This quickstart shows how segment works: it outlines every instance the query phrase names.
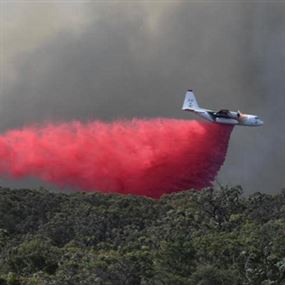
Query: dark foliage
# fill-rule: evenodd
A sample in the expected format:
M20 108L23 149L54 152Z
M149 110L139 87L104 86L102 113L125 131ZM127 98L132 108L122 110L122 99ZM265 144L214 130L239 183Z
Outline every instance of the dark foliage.
M212 285L243 284L258 285L285 284L285 191L275 196L257 193L245 198L240 187L223 187L219 190L207 189L201 192L189 191L165 196L158 200L130 196L110 195L95 193L51 193L43 189L35 191L26 189L16 190L0 188L0 284L14 285L19 284L34 285L123 284L167 284Z

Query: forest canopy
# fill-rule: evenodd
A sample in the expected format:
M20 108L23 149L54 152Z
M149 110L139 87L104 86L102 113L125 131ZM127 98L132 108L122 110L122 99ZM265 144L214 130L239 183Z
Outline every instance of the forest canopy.
M208 188L201 191L187 191L164 196L157 200L142 197L95 193L53 193L43 189L36 190L0 188L0 284L14 285L19 284L35 285L40 284L54 285L91 284L173 284L205 285L250 284L256 285L285 284L285 191L275 195L260 193L244 196L240 186L215 189Z

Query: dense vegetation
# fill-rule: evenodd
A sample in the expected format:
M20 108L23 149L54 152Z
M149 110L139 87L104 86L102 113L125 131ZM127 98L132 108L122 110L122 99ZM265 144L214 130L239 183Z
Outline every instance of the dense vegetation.
M165 196L158 200L130 196L78 193L69 194L59 193L51 193L43 189L37 190L18 190L0 188L0 284L14 285L19 284L77 285L82 284L178 284L200 285L255 284L260 285L285 284L285 191L275 196L257 193L245 198L240 187L223 187L218 190L207 189L201 192L185 192Z

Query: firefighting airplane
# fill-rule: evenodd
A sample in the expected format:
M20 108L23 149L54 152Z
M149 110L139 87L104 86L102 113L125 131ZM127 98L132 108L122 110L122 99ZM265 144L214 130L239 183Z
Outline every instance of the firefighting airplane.
M257 117L259 116L254 115L244 114L239 111L236 112L223 109L217 112L199 107L199 106L192 90L189 89L186 93L184 102L182 110L189 111L193 112L207 120L215 123L224 124L238 125L247 126L262 126L264 122Z

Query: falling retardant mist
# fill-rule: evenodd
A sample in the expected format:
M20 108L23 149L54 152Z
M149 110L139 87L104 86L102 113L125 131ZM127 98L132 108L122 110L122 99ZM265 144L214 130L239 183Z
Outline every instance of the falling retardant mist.
M0 176L16 179L26 177L36 177L55 184L61 188L72 187L82 191L90 191L113 192L125 194L143 195L149 197L158 198L163 194L190 189L200 189L211 185L225 159L232 126L216 124L191 120L161 119L144 120L135 119L128 121L118 121L107 123L97 121L86 123L75 122L26 127L21 129L8 131L0 136Z

